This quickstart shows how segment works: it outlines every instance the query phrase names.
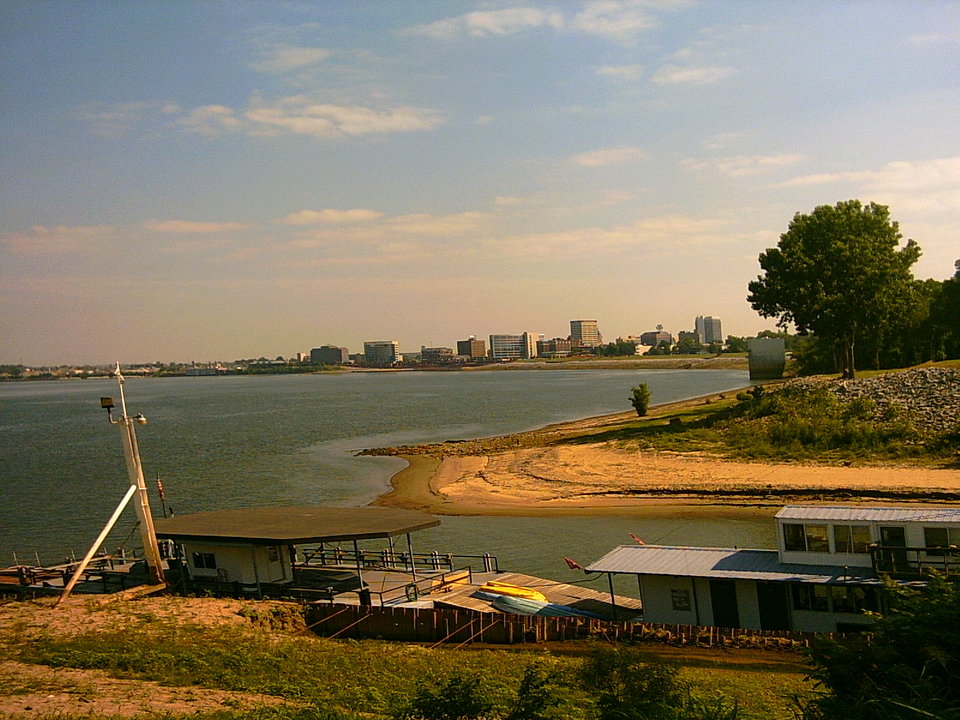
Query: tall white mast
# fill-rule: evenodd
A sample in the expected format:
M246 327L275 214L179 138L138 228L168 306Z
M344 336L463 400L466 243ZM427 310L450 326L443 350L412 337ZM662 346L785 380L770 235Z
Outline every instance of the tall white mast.
M130 484L137 487L137 502L135 506L140 526L141 536L151 584L159 584L164 582L164 577L159 549L145 481L135 431L135 424L146 424L146 419L141 413L133 417L128 416L125 400L124 387L125 380L121 373L118 362L115 372L119 388L122 414L119 420L113 420L108 407L110 422L120 426L123 440L124 452Z
M124 392L124 380L118 363L114 374L118 381L122 413L120 419L113 419L112 410L115 406L112 397L101 397L101 407L107 410L109 423L120 426L124 453L130 484L124 497L118 505L110 519L75 571L56 604L66 599L100 546L116 522L125 506L133 496L137 495L136 508L148 571L150 585L161 585L165 583L160 554L139 454L134 424L146 424L147 420L141 413L131 418L127 414Z

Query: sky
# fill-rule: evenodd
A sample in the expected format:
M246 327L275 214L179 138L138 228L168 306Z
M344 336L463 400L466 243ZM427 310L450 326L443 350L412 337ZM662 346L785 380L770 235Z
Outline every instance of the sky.
M37 365L288 357L328 343L361 352L364 340L398 340L403 352L501 333L567 337L570 319L597 319L605 341L654 329L693 330L696 315L721 317L724 335L751 335L776 325L749 308L746 285L759 274L758 255L776 244L794 215L852 198L888 205L905 238L915 239L923 251L914 276L942 280L952 276L960 245L960 4L953 2L824 2L675 0L619 1L199 2L0 0L0 362Z

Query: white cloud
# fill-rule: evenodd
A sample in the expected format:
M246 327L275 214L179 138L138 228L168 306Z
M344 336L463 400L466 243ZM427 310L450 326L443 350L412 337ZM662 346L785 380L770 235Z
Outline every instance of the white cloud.
M645 7L646 3L624 2L609 0L597 0L588 3L582 11L576 14L571 23L573 28L586 33L602 36L620 43L628 43L635 40L638 35L657 26L658 24Z
M695 84L700 85L717 83L735 74L736 70L730 67L713 66L685 67L673 64L667 64L658 69L653 78L654 82L662 84Z
M919 35L913 35L907 38L908 43L917 46L928 46L948 44L960 44L960 31L956 32L942 33L931 33Z
M481 37L513 35L528 30L547 27L558 31L562 26L564 21L562 13L526 7L518 7L491 11L479 11L422 25L412 27L405 30L404 34L425 36L442 40L451 40L466 36Z
M195 133L211 136L240 132L258 136L304 135L319 139L330 139L378 134L388 134L431 130L446 122L441 114L435 110L408 106L380 107L318 103L303 95L294 95L268 103L255 96L249 107L241 112L222 105L209 105L196 108L178 120L178 124Z
M628 162L634 162L642 159L646 156L643 151L638 148L629 146L606 148L581 153L571 158L575 163L589 167L597 167Z
M625 82L634 82L640 79L643 73L643 65L628 65L606 66L597 68L596 72L597 76L606 77Z
M180 108L176 103L168 102L142 102L121 103L112 105L99 104L86 106L80 110L80 118L91 126L94 132L104 137L113 138L122 137L145 121L158 116L173 115L180 112Z
M310 136L319 139L433 130L445 121L440 113L430 109L406 106L377 108L354 105L347 106L313 102L300 96L283 99L276 103L252 108L245 112L245 118L250 124L252 132L276 133L281 132Z
M327 209L319 210L303 210L286 216L276 221L282 224L297 226L320 224L341 224L365 222L382 218L382 213L374 210L357 208L348 210Z
M157 232L195 234L230 232L246 229L247 225L236 222L201 222L174 220L168 221L151 221L144 223L144 229Z
M189 131L208 136L214 136L241 131L245 126L244 122L233 109L222 105L207 105L194 109L178 120L178 124L187 128Z
M292 46L287 44L279 44L261 51L259 59L250 64L256 71L267 73L283 73L317 64L325 60L331 55L331 51L323 48Z
M82 226L51 226L32 226L29 233L11 233L0 235L0 242L17 254L35 256L60 255L70 253L87 253L116 238L116 227L108 225Z
M695 170L708 170L732 177L740 177L758 175L782 168L794 165L802 160L802 156L797 154L780 154L776 155L745 155L694 160L691 159L684 161L684 165Z

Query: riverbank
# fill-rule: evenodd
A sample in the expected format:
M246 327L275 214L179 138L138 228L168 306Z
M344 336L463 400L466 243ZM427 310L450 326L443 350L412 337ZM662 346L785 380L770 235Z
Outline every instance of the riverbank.
M633 412L601 416L500 437L375 451L402 458L409 466L392 477L392 491L374 500L374 504L413 508L440 515L514 515L629 514L648 515L769 513L771 508L794 502L960 502L960 470L880 465L851 467L792 463L735 462L703 453L625 451L603 441L591 441L590 435L637 419ZM652 408L651 416L666 415L685 408L717 402L725 396L718 394Z

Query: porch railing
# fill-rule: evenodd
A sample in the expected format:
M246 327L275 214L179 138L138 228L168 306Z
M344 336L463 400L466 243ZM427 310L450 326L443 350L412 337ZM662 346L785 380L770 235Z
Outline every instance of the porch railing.
M945 575L960 575L960 547L906 547L883 545L870 545L870 551L874 572L884 573L898 579L921 578L934 571Z

